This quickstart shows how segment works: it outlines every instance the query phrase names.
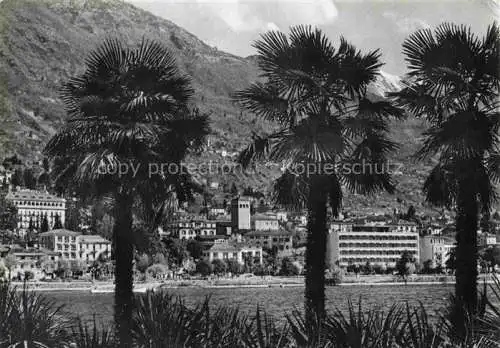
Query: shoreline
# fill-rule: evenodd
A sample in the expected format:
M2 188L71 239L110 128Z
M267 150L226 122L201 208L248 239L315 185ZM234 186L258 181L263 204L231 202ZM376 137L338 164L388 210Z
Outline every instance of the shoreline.
M144 293L148 290L162 290L187 288L210 289L260 288L279 288L304 287L304 277L275 277L263 278L258 277L254 278L246 278L242 279L234 278L207 280L172 280L160 282L156 282L134 283L134 293ZM405 286L417 285L421 286L444 285L448 286L456 284L453 276L442 276L434 277L424 276L412 277L406 282L397 279L393 276L360 276L358 277L347 277L339 284L330 286L340 286L344 287L361 286L376 287L383 286ZM29 291L50 292L75 291L97 293L114 293L114 286L113 282L98 282L94 283L86 282L51 282L49 283L39 282L27 283L26 286ZM478 281L478 285L482 285L484 282L489 285L494 283L493 280L483 276ZM23 291L24 284L19 282L14 282L10 284L15 286L17 291Z

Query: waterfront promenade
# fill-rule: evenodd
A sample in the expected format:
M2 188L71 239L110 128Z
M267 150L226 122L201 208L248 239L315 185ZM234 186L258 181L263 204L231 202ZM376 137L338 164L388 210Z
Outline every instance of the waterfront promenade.
M134 282L134 292L141 293L149 290L176 288L245 288L288 287L300 287L304 285L304 279L302 276L290 277L282 277L270 276L260 277L257 276L253 277L231 277L225 278L199 279L167 280L160 281ZM394 275L350 275L343 277L341 283L337 286L355 286L359 285L368 286L384 285L385 286L392 285L396 286L408 284L421 285L427 285L440 284L453 285L455 281L455 276L439 275L416 275L408 277L406 281L401 277ZM83 281L73 280L75 281L47 282L27 282L26 285L29 290L40 291L87 291L95 293L104 292L114 292L114 285L112 281L94 282ZM485 283L492 284L491 275L487 274L482 274L479 278L479 284ZM17 287L18 291L23 288L23 283L19 282L13 282L12 285Z

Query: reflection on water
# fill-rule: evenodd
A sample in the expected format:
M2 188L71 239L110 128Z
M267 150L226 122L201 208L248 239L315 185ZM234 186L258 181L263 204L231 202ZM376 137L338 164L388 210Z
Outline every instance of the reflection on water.
M446 305L448 296L453 290L453 285L420 285L410 284L406 286L346 286L328 287L326 290L327 308L331 310L337 308L344 312L348 309L348 299L356 303L361 298L364 309L374 306L387 307L395 303L402 303L406 301L416 306L420 300L430 315L434 316ZM278 318L296 308L301 310L303 301L303 286L294 288L254 288L210 289L194 288L168 289L171 294L183 296L186 303L192 305L204 299L206 295L211 295L211 304L216 305L239 305L242 310L254 312L258 304L262 306L271 314ZM92 294L88 292L75 292L68 291L48 293L45 295L55 300L59 304L65 304L65 310L72 314L80 315L83 319L91 319L94 314L99 321L111 320L113 311L113 294L109 293L101 294Z

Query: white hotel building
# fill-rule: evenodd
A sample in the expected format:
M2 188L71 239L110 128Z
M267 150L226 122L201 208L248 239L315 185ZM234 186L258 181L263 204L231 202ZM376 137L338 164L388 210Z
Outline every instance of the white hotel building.
M24 230L28 229L30 220L32 221L34 225L40 228L43 220L43 217L46 216L49 224L49 229L53 228L57 216L59 216L62 225L64 226L65 222L66 204L66 199L52 195L46 192L24 189L13 192L9 192L5 198L9 200L17 207L18 227L19 229Z
M393 268L403 252L408 251L414 255L418 264L419 260L419 236L416 224L411 223L383 224L354 224L351 222L343 222L339 221L331 224L328 234L327 245L327 264L330 266L338 263L339 266L345 267L351 264L363 265L369 262L372 264L384 264Z
M111 254L111 242L98 235L82 235L81 233L63 229L53 230L39 234L40 238L40 243L43 247L59 254L60 259L72 261L83 261L87 263L91 263L99 259L100 256L109 257Z

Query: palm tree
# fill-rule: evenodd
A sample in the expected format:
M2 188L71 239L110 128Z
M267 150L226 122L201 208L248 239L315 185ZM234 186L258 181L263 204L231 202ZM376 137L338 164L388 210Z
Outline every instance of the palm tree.
M193 92L188 78L180 74L169 51L161 44L145 40L136 48L125 47L119 40L108 39L86 58L86 70L82 75L71 78L62 88L62 98L70 118L66 125L47 144L45 152L53 161L57 181L88 196L112 198L114 210L113 244L116 266L115 275L115 324L120 347L131 346L130 327L133 301L132 266L134 244L133 225L133 212L139 201L150 224L158 223L166 201L191 199L190 177L186 168L182 167L181 162L188 152L201 146L208 131L208 121L206 116L188 109ZM174 165L168 171L159 169L162 163Z
M496 23L489 27L484 37L479 38L466 27L446 23L437 27L433 33L430 29L417 31L404 42L403 49L409 69L407 86L395 95L399 98L400 104L417 117L424 117L430 126L426 133L422 148L417 152L417 158L422 159L433 156L439 160L424 183L424 191L429 202L446 207L456 207L456 288L457 310L464 315L463 310L475 313L477 300L477 234L479 213L488 212L495 199L494 185L500 182L499 170L500 158L498 129L500 125L498 92L499 88L499 30Z
M242 107L275 125L273 131L265 135L254 135L253 141L240 155L239 161L245 166L266 156L269 160L284 163L284 172L275 184L275 199L279 205L308 210L308 232L306 254L305 307L309 325L324 316L325 259L327 232L327 207L328 203L335 218L341 209L344 185L351 193L372 194L380 190L394 191L394 185L387 171L380 170L386 163L386 155L397 147L387 136L389 116L401 117L401 111L386 101L368 99L367 86L377 78L378 70L382 65L378 50L363 54L341 37L338 50L320 30L305 26L291 27L290 39L283 33L274 31L264 34L254 45L258 52L258 62L263 82L256 82L246 89L236 93L235 99Z

